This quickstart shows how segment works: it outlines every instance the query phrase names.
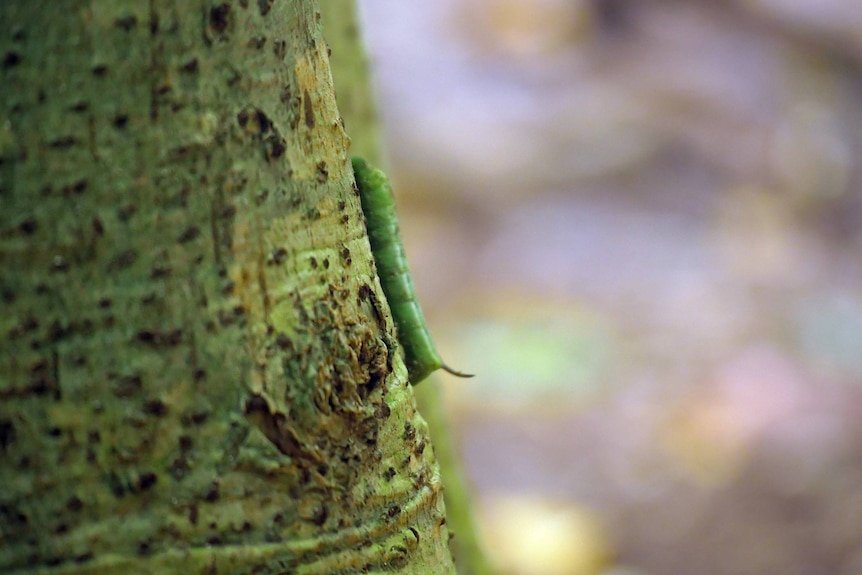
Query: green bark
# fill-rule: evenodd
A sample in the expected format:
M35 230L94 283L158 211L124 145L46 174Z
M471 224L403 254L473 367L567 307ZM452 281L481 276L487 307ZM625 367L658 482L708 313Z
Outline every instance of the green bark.
M363 157L374 165L383 166L382 156L383 142L374 86L367 52L365 48L354 0L322 2L321 7L322 21L327 42L331 50L330 62L338 105L351 137L350 155Z
M0 573L452 573L439 474L400 359L394 352L393 326L376 280L347 155L348 140L335 103L326 46L321 35L316 1L67 1L51 4L6 0L0 3L0 302Z
M343 3L329 2L321 5L325 33L331 49L331 63L339 108L351 135L351 152L381 166L384 145L370 67L355 9L346 9ZM464 575L488 575L495 572L480 539L471 490L462 470L453 435L443 408L437 378L433 375L426 382L413 388L421 414L429 425L445 488L445 498L449 531L452 535L450 542L458 572Z

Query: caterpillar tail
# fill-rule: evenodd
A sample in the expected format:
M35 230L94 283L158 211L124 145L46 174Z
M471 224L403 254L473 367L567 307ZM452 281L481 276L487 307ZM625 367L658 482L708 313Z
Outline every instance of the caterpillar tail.
M470 378L474 377L474 374L469 374L455 370L444 363L442 363L441 368L445 371L455 376L463 378Z

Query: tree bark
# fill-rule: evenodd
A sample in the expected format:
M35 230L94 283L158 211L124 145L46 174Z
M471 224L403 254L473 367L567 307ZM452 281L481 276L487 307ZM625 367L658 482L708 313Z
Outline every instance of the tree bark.
M0 573L452 573L438 470L396 347L391 317L377 282L347 155L348 140L335 103L326 46L321 34L317 2L306 0L142 2L69 0L55 3L1 1L0 246Z

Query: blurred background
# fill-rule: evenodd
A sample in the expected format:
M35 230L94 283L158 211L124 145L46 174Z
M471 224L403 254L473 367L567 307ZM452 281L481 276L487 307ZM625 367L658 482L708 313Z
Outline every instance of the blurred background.
M428 323L448 364L479 375L467 382L439 376L469 478L476 489L484 536L505 574L556 575L857 575L862 573L862 4L855 0L458 0L413 1L359 0L380 98L405 245Z

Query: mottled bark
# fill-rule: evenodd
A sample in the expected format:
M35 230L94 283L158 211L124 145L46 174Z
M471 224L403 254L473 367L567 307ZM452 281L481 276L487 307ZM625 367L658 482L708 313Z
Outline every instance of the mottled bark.
M374 165L384 166L383 155L384 144L378 110L372 72L357 12L352 1L325 2L321 4L322 21L327 42L331 50L330 61L338 106L351 138L350 155L361 156Z
M437 467L394 346L392 322L376 281L347 156L347 139L336 106L316 1L161 2L4 0L0 5L0 301L0 569L5 573L253 573L452 572Z

